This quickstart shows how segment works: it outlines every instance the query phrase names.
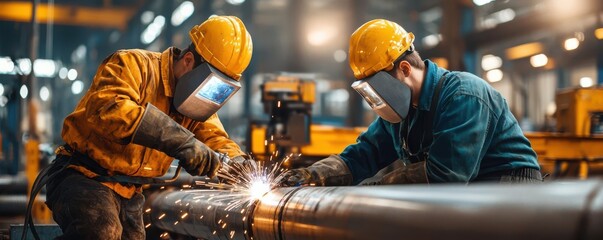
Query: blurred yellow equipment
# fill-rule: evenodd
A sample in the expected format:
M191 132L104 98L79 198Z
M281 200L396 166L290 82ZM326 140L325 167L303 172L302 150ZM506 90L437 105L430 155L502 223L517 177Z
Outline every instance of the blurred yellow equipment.
M215 16L210 18L201 24L193 27L189 33L192 41L195 45L197 52L214 67L230 77L236 80L240 79L242 73L248 66L252 56L253 46L251 37L242 21L238 18L234 16Z
M552 172L554 178L561 177L571 177L578 176L583 179L587 178L590 174L600 172L603 166L603 88L578 88L560 91L556 95L556 104L557 108L556 117L557 132L553 133L547 132L526 133L526 134L538 156L539 162L542 168L543 172Z
M394 61L398 58L405 52L410 49L415 38L413 33L408 32L399 25L397 23L382 19L376 19L366 23L360 27L351 35L349 52L350 66L354 74L357 79L363 79L374 74L379 71L384 70L392 70Z
M576 136L590 136L596 134L603 134L601 129L603 124L600 118L603 114L603 88L580 88L578 89L574 89L562 91L557 94L556 98L557 114L556 112L557 126L557 130L561 132L571 133Z

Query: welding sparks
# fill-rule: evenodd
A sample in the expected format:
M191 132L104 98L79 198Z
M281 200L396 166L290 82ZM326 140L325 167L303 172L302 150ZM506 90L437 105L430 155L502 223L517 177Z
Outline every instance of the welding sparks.
M267 197L271 190L280 186L284 177L281 165L291 159L300 156L296 154L290 154L278 157L273 155L267 161L249 162L225 161L217 174L219 182L210 179L202 180L195 180L195 187L202 187L208 189L186 190L184 192L194 192L191 198L168 198L166 194L164 201L180 210L173 213L161 213L165 210L155 209L146 209L147 214L153 212L153 219L163 220L167 224L176 228L184 228L192 222L208 225L208 233L219 236L221 238L239 239L242 233L249 240L248 229L251 218L245 215L252 212L251 207L261 199ZM242 219L245 226L244 229L239 222ZM271 161L272 157L281 161ZM208 216L201 215L197 214L204 214Z
M226 163L218 172L218 178L223 180L223 183L214 183L208 182L201 184L212 189L217 189L230 190L233 194L216 196L207 196L208 201L211 200L227 201L226 210L242 207L248 207L261 198L267 193L281 184L283 171L281 168L281 164L294 157L300 157L296 154L290 154L282 161L272 164L267 164L263 161L259 161L254 164L245 164L233 161Z

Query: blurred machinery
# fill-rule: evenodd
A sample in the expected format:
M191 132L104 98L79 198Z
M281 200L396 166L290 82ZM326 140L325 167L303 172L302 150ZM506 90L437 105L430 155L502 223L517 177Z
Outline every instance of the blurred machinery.
M575 177L586 178L590 172L599 172L603 167L602 163L603 159L603 88L582 88L578 89L571 89L558 92L556 96L556 105L557 107L556 118L557 133L546 132L534 133L525 133L532 144L533 149L537 152L539 161L544 171L553 173L553 177Z
M557 114L556 112L557 125L557 129L559 132L570 133L575 136L581 137L598 135L603 136L603 88L581 88L577 89L565 90L557 93L556 98Z
M312 125L312 105L315 101L315 81L293 76L282 75L264 82L261 86L261 98L264 108L264 112L270 116L268 123L251 123L248 139L248 147L258 160L274 160L279 161L291 153L298 153L302 156L286 163L285 167L308 165L315 160L340 152L348 145L355 142L356 137L366 128L340 128L331 126L317 125Z
M231 208L222 199L232 193L228 191L212 190L200 190L165 192L152 201L151 219L154 225L167 231L203 239L407 239L603 239L603 179L594 180L525 185L476 184L471 186L459 185L404 186L318 187L279 188L267 193L250 207L243 206Z
M315 83L310 80L304 80L295 77L279 76L272 80L264 82L261 86L262 96L262 101L264 108L264 112L270 115L270 119L266 128L265 139L269 139L265 153L279 151L277 157L290 151L299 152L297 148L306 145L310 144L310 137L311 111L312 105L315 101Z

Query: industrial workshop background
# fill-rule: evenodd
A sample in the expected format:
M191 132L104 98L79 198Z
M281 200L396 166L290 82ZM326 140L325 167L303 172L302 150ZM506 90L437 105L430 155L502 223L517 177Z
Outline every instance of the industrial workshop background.
M214 15L232 15L241 18L253 39L253 56L241 79L241 89L218 113L225 129L233 140L259 160L290 153L300 154L296 160L282 164L286 168L305 166L332 154L338 154L360 134L377 116L350 86L355 79L348 62L349 38L353 31L369 20L380 18L394 21L416 36L414 44L422 57L450 70L470 72L484 79L503 95L536 153L546 182L569 181L584 191L576 191L576 199L587 195L588 189L603 190L600 184L590 183L603 174L603 2L598 0L261 0L33 0L0 0L0 240L20 235L31 185L39 171L54 159L55 149L64 143L61 134L64 118L70 114L90 86L99 64L115 50L137 48L160 52L171 46L186 48L190 42L188 30ZM44 190L32 209L37 230L47 236L56 236L58 230L44 204ZM521 195L527 193L521 189L502 192L486 189L493 196L524 207L545 208L536 201L513 202L505 193ZM160 221L148 228L147 238L171 238ZM148 187L147 207L154 198L150 193L163 194L159 188ZM467 196L454 197L455 189L444 189L452 195L445 196L458 201ZM284 127L286 138L270 139ZM380 192L370 192L361 193L377 199ZM273 236L256 233L259 239L277 237ZM556 194L535 193L535 197L552 196ZM204 236L206 230L198 230L193 236ZM337 192L343 195L356 191L352 189ZM169 208L155 200L156 208ZM172 238L184 232L175 229ZM556 184L545 188L554 192ZM281 191L275 194L301 194ZM177 183L189 187L187 180ZM412 189L401 189L411 195ZM230 238L241 236L231 232Z

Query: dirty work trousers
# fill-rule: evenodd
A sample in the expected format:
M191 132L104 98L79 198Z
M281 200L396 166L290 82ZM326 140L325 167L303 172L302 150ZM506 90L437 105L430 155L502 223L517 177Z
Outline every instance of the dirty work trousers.
M47 183L47 199L46 203L53 213L53 217L62 230L64 234L56 239L145 239L145 233L143 219L143 205L145 198L141 193L137 193L130 199L123 198L107 187L96 181L88 178L73 169L67 169Z

